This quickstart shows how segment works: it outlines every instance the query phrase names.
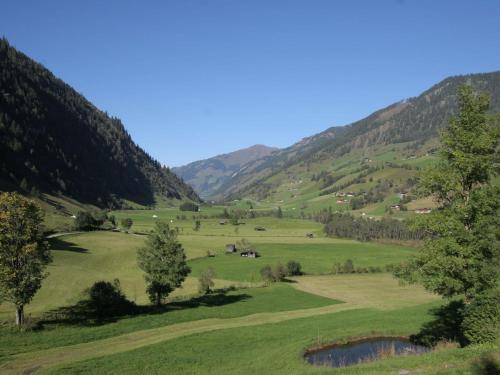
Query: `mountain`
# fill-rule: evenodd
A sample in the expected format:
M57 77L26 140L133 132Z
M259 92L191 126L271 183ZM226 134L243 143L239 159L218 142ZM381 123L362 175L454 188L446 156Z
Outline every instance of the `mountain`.
M301 172L301 178L310 180L314 174L332 172L337 168L339 161L353 155L357 155L359 161L375 155L376 148L387 153L391 147L397 150L398 155L392 155L391 160L401 160L403 153L410 155L421 152L425 154L433 149L425 146L436 142L440 130L447 124L450 117L457 113L457 89L464 84L470 85L476 90L490 94L491 99L490 112L500 112L500 71L495 72L448 77L418 96L401 101L375 112L367 117L346 126L333 127L265 157L246 164L221 186L217 191L219 199L229 200L248 197L263 199L269 198L283 186L284 182L291 183L299 168L305 166L305 170ZM317 197L323 187L327 181L315 186L309 186L307 192ZM330 181L339 177L331 175ZM354 169L358 169L362 166L358 164Z
M118 206L125 200L145 205L153 204L156 196L175 199L188 199L199 201L197 194L172 172L150 156L134 142L119 119L110 116L98 109L80 94L45 68L11 46L5 38L0 43L0 190L21 189L27 191L38 191L69 197L81 202L103 207Z
M279 149L262 145L255 145L250 147L225 154L220 155L207 159L195 162L176 168L172 168L172 171L182 178L186 182L191 185L202 198L208 198L217 193L218 189L231 178L234 173L242 169L246 164L270 155Z

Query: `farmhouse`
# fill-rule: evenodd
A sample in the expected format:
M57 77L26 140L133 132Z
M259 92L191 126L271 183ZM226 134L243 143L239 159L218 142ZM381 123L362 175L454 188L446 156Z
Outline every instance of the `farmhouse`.
M242 251L240 254L241 257L255 258L259 256L257 252L253 250L244 250L246 251Z
M234 253L238 250L237 249L235 244L227 244L225 247L226 252L229 253Z

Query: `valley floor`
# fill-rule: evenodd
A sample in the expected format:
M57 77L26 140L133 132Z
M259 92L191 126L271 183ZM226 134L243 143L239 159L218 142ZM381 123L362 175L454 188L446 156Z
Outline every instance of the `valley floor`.
M193 274L161 310L148 307L141 274L136 267L136 249L143 245L144 237L131 234L98 232L70 235L51 239L55 262L49 267L50 275L28 310L34 319L40 319L43 329L20 332L6 324L0 325L0 373L163 374L324 374L399 374L401 370L408 370L410 374L473 374L473 365L488 353L499 359L500 345L479 346L462 349L454 348L411 357L397 357L341 369L310 366L303 358L305 348L331 342L342 342L354 337L385 335L405 336L418 332L421 326L434 318L430 312L441 305L442 301L417 286L402 286L387 273L338 275L329 275L333 263L350 258L356 264L364 266L379 266L400 261L411 255L414 250L399 246L320 238L309 239L291 235L291 231L302 234L301 221L286 222L282 233L273 232L273 224L270 220L267 233L253 239L262 254L262 258L250 259L224 254L224 244L228 242L228 236L214 236L206 226L205 232L181 234L180 239L186 250ZM142 307L137 314L98 323L85 319L77 321L65 318L64 307L76 304L81 297L81 291L99 279L111 280L118 277L127 296ZM265 287L255 276L264 264L286 263L290 258L299 261L307 275L292 278L287 282ZM197 295L197 275L208 266L214 267L217 275L217 287L234 286L231 290L204 296ZM12 308L5 304L0 306L0 319L11 319ZM215 251L215 257L206 257L206 250Z

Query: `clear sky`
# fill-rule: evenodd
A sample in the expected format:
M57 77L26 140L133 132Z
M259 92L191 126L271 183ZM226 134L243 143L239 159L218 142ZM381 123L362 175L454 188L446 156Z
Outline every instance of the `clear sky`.
M4 1L1 8L0 32L17 48L43 64L100 108L121 119L137 143L162 162L174 166L259 143L273 146L284 147L334 125L347 124L393 102L416 95L449 75L500 70L500 0L399 0L336 1L332 0L176 0L155 1L99 0L71 1L28 1Z

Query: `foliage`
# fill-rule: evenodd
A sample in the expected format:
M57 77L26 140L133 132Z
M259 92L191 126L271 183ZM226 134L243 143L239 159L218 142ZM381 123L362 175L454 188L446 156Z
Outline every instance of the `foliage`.
M88 306L97 317L108 317L132 312L134 310L135 304L127 300L125 295L121 289L120 283L118 279L114 279L114 282L100 281L96 282L85 292L88 296Z
M287 275L287 269L282 263L278 262L277 264L272 267L269 265L264 266L260 271L260 274L262 278L267 284L271 283L280 282L284 280Z
M335 263L333 269L333 274L341 274L364 273L378 273L382 272L382 268L377 266L361 267L354 267L354 263L351 259L347 259L344 263ZM390 266L385 266L390 268L392 266L388 265Z
M273 267L272 271L274 282L280 282L284 280L287 274L287 270L285 266L281 263L279 262Z
M281 207L279 206L276 213L276 217L279 218L283 218L283 213Z
M265 265L260 271L261 278L268 284L274 282L274 277L272 269L270 265Z
M253 250L251 251L255 251L256 249L254 245L249 242L246 238L242 238L242 239L236 242L236 248L239 250L244 251L242 250L248 251Z
M0 189L5 189L4 183L10 186L34 187L38 190L56 195L60 193L86 203L90 203L101 207L120 206L123 199L146 205L155 203L155 193L169 198L199 200L195 192L173 173L150 156L134 142L120 120L99 110L81 95L42 66L14 48L4 39L0 39L0 174L1 178Z
M475 296L471 303L466 306L464 310L464 318L462 324L462 329L465 337L469 343L474 344L489 342L494 342L498 337L500 330L500 294L497 290L493 290Z
M193 229L195 231L199 231L201 227L201 221L199 220L195 220L195 225Z
M287 275L290 276L295 276L302 275L302 268L300 263L296 261L292 260L288 261L286 266L287 270Z
M76 215L75 222L74 220L74 225L76 230L90 230L94 225L94 220L90 212L86 211L79 211Z
M147 290L150 300L160 306L163 299L169 295L174 289L180 287L190 270L186 263L186 256L182 245L178 242L176 231L169 228L168 224L161 222L157 222L154 230L147 238L145 247L138 250L138 265L145 273L145 280L147 284Z
M466 301L472 301L476 295L497 286L500 267L500 257L498 243L500 221L498 211L500 204L500 188L491 185L491 179L494 174L494 161L498 139L499 124L491 124L484 113L488 107L488 98L484 95L475 95L470 87L465 86L459 91L460 114L451 120L448 127L441 137L442 149L439 164L427 170L422 176L420 187L421 194L426 195L432 194L440 208L430 214L417 218L416 227L426 232L426 241L419 253L404 267L397 272L398 276L406 281L422 283L425 288L444 297L463 296Z
M124 230L129 231L133 224L133 220L132 219L127 217L128 218L123 218L121 221L121 225Z
M198 289L199 293L205 294L209 294L211 290L214 286L215 285L213 279L215 277L215 273L213 269L210 266L209 268L202 272L199 277L198 279L199 287Z
M377 239L415 240L422 238L423 233L421 230L410 228L406 223L399 220L388 218L383 218L380 220L376 220L358 217L345 213L336 213L327 215L324 231L327 236L345 238L353 238L362 241Z
M24 322L24 306L29 303L40 288L43 279L47 276L45 269L51 258L47 243L43 241L41 226L43 219L43 214L40 208L33 202L24 198L16 193L0 193L0 300L8 301L14 304L16 308L16 324L21 326Z
M184 201L179 207L179 208L181 211L185 211L198 212L199 210L199 205L196 204L196 203L188 201Z

